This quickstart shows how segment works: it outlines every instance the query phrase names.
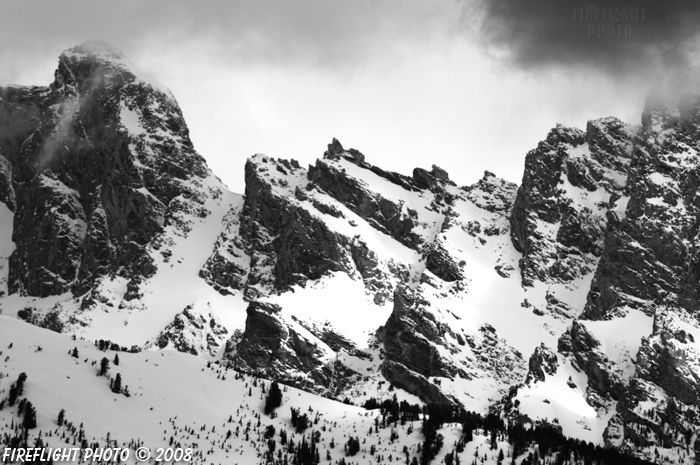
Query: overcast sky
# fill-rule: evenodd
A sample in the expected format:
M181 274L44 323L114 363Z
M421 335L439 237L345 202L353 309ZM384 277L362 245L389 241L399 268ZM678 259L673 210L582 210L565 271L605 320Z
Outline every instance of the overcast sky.
M224 0L192 1L164 0L104 2L90 1L0 1L0 84L50 84L59 54L67 48L98 37L113 44L172 91L183 110L195 146L212 168L233 190L242 193L244 160L253 153L296 159L305 164L313 163L333 137L365 153L368 162L409 175L415 166L429 167L434 163L446 169L458 184L469 184L480 178L485 168L519 184L525 155L557 123L585 128L586 120L613 115L637 125L650 87L664 81L672 89L694 82L700 1L599 1L593 11L586 0L476 0L240 1Z

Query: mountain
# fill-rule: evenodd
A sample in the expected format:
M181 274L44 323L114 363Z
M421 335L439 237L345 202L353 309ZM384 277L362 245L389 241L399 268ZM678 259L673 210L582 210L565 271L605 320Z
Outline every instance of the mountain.
M359 428L364 410L325 399L369 406L391 399L430 406L434 420L444 408L462 423L440 429L442 436L472 445L453 452L469 460L487 438L466 441L468 411L519 426L533 426L656 463L693 463L700 454L700 367L698 306L700 205L696 197L700 181L697 159L700 97L695 93L672 105L650 98L638 127L610 117L589 122L585 130L556 126L526 157L520 187L489 172L472 186L459 186L437 165L406 175L383 170L357 149L347 149L335 138L312 166L258 154L246 160L244 195L233 194L211 171L191 143L182 113L173 95L108 43L94 41L65 50L49 87L0 87L0 311L7 336L18 335L24 355L4 361L0 395L26 367L29 382L50 383L41 364L52 363L52 378L75 369L101 415L115 416L110 431L90 420L95 443L116 432L125 445L165 439L151 420L133 437L100 389L109 389L100 377L86 377L104 350L117 351L129 360L132 397L117 400L135 416L151 418L148 403L159 403L158 421L164 422L163 377L187 384L172 397L184 405L190 395L199 399L182 424L226 422L215 416L231 397L241 401L274 379L303 400L285 400L297 409L318 401L319 412L342 419L344 435ZM31 393L41 412L60 409L71 388L63 381L51 401L36 387ZM504 428L499 445L524 464L535 451L545 457L545 443L523 449L505 438ZM244 463L259 463L261 445L233 441ZM229 463L231 450L212 430L212 454ZM402 432L405 445L421 443L431 430L423 424L422 434ZM65 353L78 343L91 354L83 362ZM260 424L259 406L246 402L241 408ZM73 402L74 421L92 415ZM44 343L47 360L28 350ZM38 417L45 431L55 428L48 416ZM289 426L285 415L272 423L277 429ZM411 446L404 459L426 455ZM5 424L16 411L0 408ZM447 447L433 460L447 460ZM15 319L62 334L50 334ZM200 398L211 391L210 404ZM327 449L334 461L343 457Z

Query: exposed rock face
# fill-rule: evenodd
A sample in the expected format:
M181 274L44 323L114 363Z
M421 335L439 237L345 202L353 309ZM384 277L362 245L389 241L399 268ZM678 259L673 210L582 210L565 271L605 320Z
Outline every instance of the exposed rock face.
M424 376L419 373L413 371L402 364L388 360L383 363L381 368L383 376L393 384L405 390L418 396L426 402L444 405L454 405L457 403L441 391L439 387L432 383Z
M536 281L551 283L568 282L594 271L603 248L608 212L614 213L619 206L625 186L632 149L632 131L630 127L613 118L589 122L586 132L557 125L538 147L527 154L523 179L511 217L513 245L524 254L520 262L523 284L530 286Z
M457 281L463 278L462 267L467 263L457 263L446 248L442 240L438 237L429 247L426 256L426 268L443 281L450 282Z
M485 171L483 176L475 185L464 187L463 190L467 192L467 198L480 208L495 213L497 212L509 215L514 205L518 189L518 185L503 179L499 178L491 172Z
M242 238L249 246L251 260L246 295L249 299L265 294L271 289L284 290L295 284L303 284L308 280L318 279L326 273L337 271L348 271L348 258L344 247L346 239L333 232L324 223L281 193L263 175L268 170L278 170L291 176L306 175L305 170L285 160L275 160L265 157L259 157L246 163L246 192L240 229Z
M588 330L583 322L574 320L571 326L560 338L558 342L558 351L565 355L570 355L573 359L573 363L588 376L588 385L598 396L611 398L616 400L620 397L623 387L620 371L601 349L601 343ZM598 403L593 399L594 404Z
M217 355L220 348L224 346L228 333L227 329L211 313L206 316L193 312L193 307L189 306L180 313L176 315L174 319L155 339L150 345L163 349L172 348L179 351L195 355L202 354L207 354L213 357Z
M384 333L384 347L387 360L399 362L411 370L416 372L425 377L438 376L449 376L456 374L456 368L449 365L440 355L437 345L442 343L449 328L437 321L436 317L430 309L430 303L417 292L404 286L397 289L394 298L394 309L385 326Z
M415 168L413 171L413 181L419 189L429 189L433 188L437 185L437 181L433 175L425 169L419 168Z
M610 198L617 206L607 211L607 223L600 262L593 279L581 319L604 320L619 318L636 310L654 316L653 333L642 339L633 376L626 375L605 356L603 348L583 331L585 321L575 322L559 342L559 351L572 355L576 363L588 376L589 388L604 398L606 394L618 400L616 415L612 417L604 434L606 445L628 449L636 454L650 456L654 448L700 449L694 435L700 423L697 408L700 378L697 372L697 355L694 343L697 321L693 315L699 310L697 235L699 230L697 192L700 181L697 157L698 108L697 99L691 96L674 105L649 99L642 119L643 125L634 143L631 160L627 172L627 183L619 198Z
M229 367L256 375L279 380L287 384L320 394L331 396L340 396L358 380L363 376L346 364L346 360L371 361L372 357L357 347L354 342L346 338L335 329L326 325L320 325L285 314L279 305L256 301L248 305L245 331L240 336L236 335L229 340L222 359Z
M224 217L225 229L217 239L212 253L198 275L223 295L228 295L245 288L250 267L250 259L248 247L239 233L242 204L238 204Z
M436 165L432 165L431 174L434 178L444 181L449 181L449 174L445 170L441 168Z
M391 382L429 401L445 403L449 395L436 393L442 391L428 380L433 377L475 379L480 371L488 371L496 384L501 386L504 392L509 383L524 376L525 370L521 355L508 346L496 336L494 328L488 325L483 326L472 334L454 333L449 324L450 315L446 315L439 309L433 308L420 291L401 285L394 295L394 309L383 330L385 360L382 366L382 373ZM453 354L449 358L441 354Z
M250 304L245 335L239 344L232 344L226 356L234 365L249 371L258 370L315 391L331 392L343 389L337 373L352 373L352 369L340 362L348 356L367 360L363 350L342 335L342 328L326 325L324 321L284 316L287 310L261 312L258 306L268 307L260 298L314 285L340 273L359 279L377 307L393 302L393 310L379 336L386 359L374 362L388 380L427 399L443 403L453 397L431 379L438 378L477 380L484 371L496 373L490 387L494 397L506 391L508 384L525 376L526 365L520 354L495 335L495 329L488 324L466 331L451 329L461 318L450 312L429 306L425 293L456 294L464 291L469 263L459 257L455 242L474 241L482 246L490 241L508 242L508 221L517 187L488 173L474 186L457 188L439 168L423 173L430 186L423 186L417 180L371 166L357 150L345 149L335 138L322 158L306 171L293 162L255 155L246 164L246 196L240 215L230 212L227 229L233 232L240 222L240 240L232 232L220 236L215 251L200 274L223 293L243 289ZM479 221L465 224L459 214L465 211L479 211ZM403 257L387 256L386 244L395 242ZM304 334L305 342L301 347L291 346L292 334ZM500 268L512 273L514 263L503 261ZM323 363L308 365L322 353L326 358ZM269 328L269 334L256 334L252 328ZM288 355L307 352L307 347L315 347L311 356ZM264 358L265 353L278 353L271 362ZM300 371L311 375L299 377Z
M377 193L373 192L354 178L347 176L334 166L322 160L317 160L316 165L309 168L309 179L314 183L363 219L372 221L377 228L409 247L416 248L422 243L421 239L413 230L415 225L411 213L398 204ZM393 182L398 180L403 187L413 188L410 178L403 179L394 173L383 173ZM335 156L342 156L355 162L355 158L343 153ZM368 168L372 165L365 164Z
M699 230L697 192L700 185L697 159L698 101L695 95L682 99L678 105L660 104L652 99L647 102L641 129L636 132L611 119L589 123L586 133L556 128L538 148L527 156L526 170L512 217L513 244L522 251L521 269L524 285L543 281L550 285L572 282L595 271L580 320L574 320L559 340L558 349L573 366L587 375L587 402L601 412L614 407L618 412L611 418L603 435L607 445L625 449L641 457L653 458L654 447L690 451L700 449L696 439L700 378L695 345L698 304L699 258L695 247ZM604 320L620 320L636 310L654 316L653 334L642 338L634 366L626 362L619 347L601 343L588 328L585 320L597 320L598 329ZM598 197L593 206L575 200L573 187ZM560 308L558 294L547 295L547 303ZM577 317L573 307L561 311L562 316ZM625 337L608 333L606 337L621 340ZM642 322L637 316L628 321Z
M532 383L545 380L545 375L553 375L556 373L558 365L558 359L556 353L543 344L537 347L531 356L528 365L529 370L525 383Z
M347 338L328 325L319 325L304 321L292 315L292 320L330 348L333 352L338 353L342 351L348 354L365 356L366 354L360 352L355 344Z
M699 230L697 189L700 185L700 165L695 155L700 146L695 136L698 130L697 115L690 119L688 107L683 110L685 116L681 118L679 109L670 107L656 108L648 102L645 112L644 123L630 169L628 188L630 195L626 210L612 223L601 262L589 294L584 317L594 319L605 318L618 313L626 308L637 308L652 315L655 304L662 303L681 307L695 313L700 308L697 282L700 278L699 257L696 250L697 236Z
M694 341L700 334L700 324L684 310L663 308L658 310L655 315L652 335L643 339L637 358L637 369L618 406L618 414L612 419L606 430L605 437L607 444L625 449L634 450L644 447L675 447L684 450L687 446L700 453L700 443L696 434L700 417L698 402L700 398L700 353Z
M10 274L9 288L12 293L24 288L30 295L45 296L67 290L69 284L77 280L81 260L82 244L87 232L86 216L77 195L50 172L39 175L29 182L28 189L19 189L19 203L15 224L14 239L18 246L10 261Z
M258 302L253 302L248 306L245 331L235 353L229 360L229 366L265 377L282 380L286 383L316 391L329 385L332 377L329 350L309 339L289 325L281 316L281 308L277 305Z
M203 160L193 149L180 109L171 95L134 74L121 52L106 44L93 42L72 48L61 55L54 82L48 87L9 87L0 89L0 198L15 211L13 240L16 246L9 265L9 292L42 297L72 291L82 295L100 277L111 272L134 280L135 284L152 275L155 269L146 247L169 223L177 221L179 211L190 211L198 202L198 194L186 186L185 180L206 176L208 172Z
M552 396L517 413L518 385L526 397L564 389L564 398L587 402L600 413L573 422L583 437L600 430L613 409L604 437L606 443L649 457L655 447L699 449L700 357L697 352L700 268L697 246L700 229L699 170L700 97L693 93L676 106L648 101L641 129L607 118L590 122L584 131L557 125L527 158L521 187L487 172L475 185L459 187L436 165L405 176L372 165L364 154L333 139L322 158L305 170L296 161L253 155L245 165L246 196L233 195L212 175L192 146L180 109L168 91L132 68L121 52L102 43L88 43L64 52L50 87L0 87L0 252L0 311L5 303L24 302L10 311L26 321L56 330L90 328L91 318L104 317L110 328L156 320L165 326L149 330L150 346L221 358L230 366L337 398L376 392L387 381L429 402L460 405L485 411L507 395L515 416L550 419L569 409ZM224 328L216 316L240 311L247 305L245 327ZM545 346L558 339L558 354ZM533 354L526 361L518 350Z
M697 320L682 310L675 310L661 309L655 314L653 332L649 338L644 338L637 357L637 376L656 383L664 389L666 393L689 405L697 405L700 400L700 353L696 345L693 333L697 336L700 325Z

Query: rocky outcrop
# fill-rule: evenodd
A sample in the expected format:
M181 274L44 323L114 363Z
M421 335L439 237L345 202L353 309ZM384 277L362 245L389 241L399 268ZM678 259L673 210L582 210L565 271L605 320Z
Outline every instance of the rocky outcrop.
M543 343L538 347L537 347L531 356L528 363L528 373L525 381L527 384L545 380L545 375L553 375L557 372L558 364L559 364L557 355L553 350L547 347Z
M229 366L336 398L353 393L363 396L389 381L430 403L476 405L484 411L516 385L532 391L563 388L567 394L582 395L601 415L574 423L585 429L614 411L604 437L609 445L622 448L696 447L700 412L700 364L697 352L700 268L697 246L700 226L699 98L695 93L677 105L647 104L641 130L611 117L590 122L584 131L557 125L527 158L521 187L486 172L476 184L459 188L441 167L416 168L410 177L373 166L364 154L333 139L322 158L306 169L295 162L255 154L245 165L245 196L232 195L210 172L192 146L180 110L168 90L133 70L121 52L105 44L89 43L64 52L50 87L0 87L0 200L3 218L13 218L12 242L3 228L0 302L32 301L16 314L27 321L59 331L85 324L98 312L116 312L127 326L135 311L156 311L173 322L153 331L150 347L221 358ZM639 310L655 316L653 332L639 344L610 335L605 320L627 315ZM212 313L201 309L210 297L227 312L241 296L248 303L245 330L230 337ZM177 286L192 283L197 297L182 312L170 302L159 308L156 286L167 287L175 275ZM535 349L528 361L503 338L503 315L532 333L512 344ZM339 294L307 310L304 299L326 289ZM371 322L359 321L357 331L346 331L356 309ZM568 408L546 399L548 413L559 415ZM558 337L558 353L536 343ZM568 383L562 386L562 372L573 368ZM346 288L353 298L342 302ZM517 388L510 397L514 409Z
M608 318L629 308L639 309L652 315L657 304L678 306L694 312L700 309L700 298L697 283L700 278L699 257L695 246L699 229L697 191L700 186L700 164L694 155L700 146L695 136L698 127L680 118L678 107L664 107L660 109L648 102L639 142L636 146L628 183L629 201L624 212L616 215L609 232L604 251L589 294L584 316L591 319Z
M400 363L409 369L425 377L438 376L452 376L456 374L455 368L442 358L437 345L443 345L448 328L439 322L430 310L430 303L417 292L405 286L397 288L394 297L394 310L385 325L383 340L386 360Z
M691 448L696 454L700 452L700 442L697 438L697 432L700 425L700 410L698 403L700 392L700 354L693 340L700 335L700 325L697 320L682 309L661 308L655 314L653 332L648 338L644 338L637 357L637 369L617 407L618 413L611 420L605 433L606 444L630 450L659 447L684 449Z
M442 239L438 238L428 247L425 260L426 268L442 280L448 282L457 281L463 279L462 267L466 266L466 262L458 263L451 255L444 245Z
M233 368L269 378L283 381L289 384L317 392L330 385L332 374L332 365L330 361L330 351L288 324L281 315L282 310L278 305L259 302L251 302L247 309L246 328L234 353L226 357L228 365Z
M436 179L431 173L426 170L422 168L414 168L412 178L413 176L413 181L418 188L423 189L430 189L434 188L438 184Z
M569 282L594 271L603 249L608 212L613 211L624 191L632 148L632 128L613 118L589 122L586 131L558 126L549 133L546 139L526 156L524 176L511 214L511 235L514 246L523 253L520 264L523 283L529 287L536 281L556 283Z
M42 297L65 292L77 278L81 260L82 245L87 229L85 213L76 193L64 184L51 172L39 175L33 179L27 189L20 189L19 206L16 216L13 237L19 251L31 246L31 253L14 252L10 260L9 291L13 293L21 289L29 294Z
M486 371L496 384L501 386L503 395L509 386L525 377L526 368L522 356L497 337L495 329L486 323L473 333L467 334L453 331L447 323L449 316L432 307L419 290L399 285L394 296L394 308L381 333L385 357L381 371L389 381L430 402L451 397L428 379L436 377L471 380ZM439 391L442 397L436 395Z
M354 369L352 360L364 363L373 361L371 355L357 347L356 343L347 338L338 330L327 324L320 324L285 314L279 305L265 302L255 301L248 305L245 330L242 334L233 336L228 342L222 357L223 363L234 369L276 380L316 393L334 397L340 397L357 382L362 381L363 375Z
M213 252L199 272L199 276L223 295L229 295L245 288L250 267L250 257L248 247L239 233L242 203L238 203L224 218L225 228L216 241Z
M637 369L636 376L655 383L664 389L667 394L688 405L697 405L700 401L700 351L697 347L695 339L700 333L700 325L694 317L679 309L660 309L655 313L653 331L651 336L642 340L642 344L637 355Z
M361 276L368 291L374 294L374 301L378 304L382 304L393 297L393 288L391 276L392 269L384 270L381 266L377 254L369 248L365 242L359 237L355 237L349 244L351 257L356 269ZM404 280L407 274L405 270L394 266L393 271Z
M307 173L296 164L261 156L249 160L245 166L246 180L245 201L242 212L240 231L243 241L248 244L250 257L250 271L247 279L246 296L251 300L272 290L284 290L295 284L304 285L307 280L317 280L327 272L341 271L350 272L347 253L344 248L348 239L331 231L326 224L284 195L285 191L277 192L275 178L266 177L267 170L276 170L294 176L303 176Z
M54 82L48 87L0 87L0 195L15 211L13 239L16 247L10 260L8 287L10 292L42 297L71 291L80 296L91 289L96 280L108 274L116 274L131 280L134 286L154 273L155 268L147 248L168 225L175 224L185 231L186 225L177 225L183 211L194 212L202 202L196 188L197 180L209 174L203 159L193 149L181 111L170 93L133 72L123 54L106 43L90 42L68 50L60 56Z
M398 387L416 395L427 403L446 405L459 405L456 401L445 395L436 384L432 383L424 376L408 368L402 364L387 360L382 364L381 369L382 374L389 382Z
M182 312L177 314L169 325L151 342L147 346L156 347L162 350L171 348L181 352L188 353L193 355L206 354L212 357L217 356L219 350L226 342L228 331L211 312L206 316L194 310L192 306L187 306Z
M558 340L558 351L564 355L571 356L573 365L588 375L588 385L598 397L606 398L619 399L623 389L624 385L620 372L615 365L602 350L600 341L586 328L583 322L574 320L572 324ZM598 403L593 396L589 398L594 404Z
M369 248L365 239L357 233L357 221L364 221L357 217L339 200L316 183L308 181L309 174L294 161L280 160L260 155L250 158L246 165L246 194L240 216L231 216L226 239L222 236L217 242L215 252L205 266L201 274L219 290L243 288L247 299L254 300L271 292L282 292L296 285L305 286L308 281L314 281L335 272L341 272L363 280L367 290L373 294L376 302L382 304L392 297L395 283L407 279L408 271L405 265L389 260L380 260L375 252ZM371 227L386 232L380 224L370 218L368 222ZM337 166L329 161L328 168L341 174ZM351 177L342 175L352 183L356 181ZM348 152L344 151L342 157L349 157Z
M433 164L431 171L420 168L415 168L413 171L413 181L416 186L421 189L427 189L436 192L442 190L441 185L445 182L449 182L449 174L443 169Z
M478 207L493 213L501 213L509 215L514 205L518 191L518 187L515 183L499 178L494 174L485 170L483 177L476 183L470 186L461 187L467 194L467 198Z
M378 335L385 354L383 373L410 373L412 387L420 397L436 390L448 397L431 379L440 378L473 380L486 371L495 373L494 395L505 389L508 383L525 375L526 365L521 356L496 335L492 326L483 324L470 333L449 329L459 316L427 304L425 287L433 287L435 292L463 293L468 263L456 255L455 239L468 231L459 216L462 211L480 211L477 236L480 245L508 234L507 223L517 187L488 173L474 186L459 188L450 181L448 175L435 167L423 177L431 185L422 187L414 179L371 166L357 150L347 150L334 138L323 157L307 171L294 162L257 155L249 159L246 168L246 195L240 215L229 214L227 232L221 236L200 275L222 292L234 292L239 285L254 305L248 310L247 327L270 327L270 335L243 339L236 350L226 350L229 357L249 372L265 364L257 357L266 351L250 350L249 340L277 341L264 350L274 352L288 341L291 333L304 334L308 343L333 359L342 352L363 359L362 350L342 335L342 331L315 320L266 312L265 319L255 310L264 296L288 291L297 287L317 286L341 272L361 281L377 306L393 302L393 312ZM349 369L327 361L313 368L298 361L304 357L281 358L264 371L271 376L296 379L301 366L313 376L292 382L312 390L335 391L338 385L338 374ZM408 263L393 258L399 249ZM513 271L513 266L504 262L501 269ZM236 238L237 217L241 238ZM243 262L246 256L250 258L249 266ZM329 368L335 375L328 378Z
M328 324L321 325L303 320L292 315L292 320L330 348L333 352L337 353L343 351L348 354L353 355L360 355L361 358L366 357L366 354L358 350L357 345L337 330L332 327Z
M375 192L361 181L345 174L338 167L323 160L319 159L314 166L309 168L308 175L310 181L362 218L372 223L374 227L394 238L408 247L417 248L422 242L421 237L414 232L416 214L403 208L402 204L393 201ZM395 173L388 173L383 171L379 174L377 169L365 162L358 162L355 157L348 153L344 152L326 156L331 160L341 157L372 173L377 174L405 189L417 189L413 184L410 178L405 178Z

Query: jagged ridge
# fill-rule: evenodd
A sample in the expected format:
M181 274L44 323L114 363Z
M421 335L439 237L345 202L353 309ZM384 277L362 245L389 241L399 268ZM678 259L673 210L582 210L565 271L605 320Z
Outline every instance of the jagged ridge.
M698 417L697 320L698 285L697 136L700 126L697 96L664 107L648 102L640 128L609 118L589 122L585 131L558 126L526 158L521 187L486 172L474 186L458 187L444 170L416 168L410 177L369 164L366 156L334 139L323 156L305 170L296 162L255 155L245 165L246 191L243 197L231 193L213 176L191 144L182 114L170 92L131 64L120 50L96 41L69 49L60 57L54 81L49 86L0 88L0 219L5 226L0 231L0 309L53 330L105 337L121 344L205 354L229 366L292 384L325 396L361 401L381 392L386 381L431 403L455 404L483 412L495 405L518 422L558 422L564 433L650 458L656 448L669 457L696 454Z

